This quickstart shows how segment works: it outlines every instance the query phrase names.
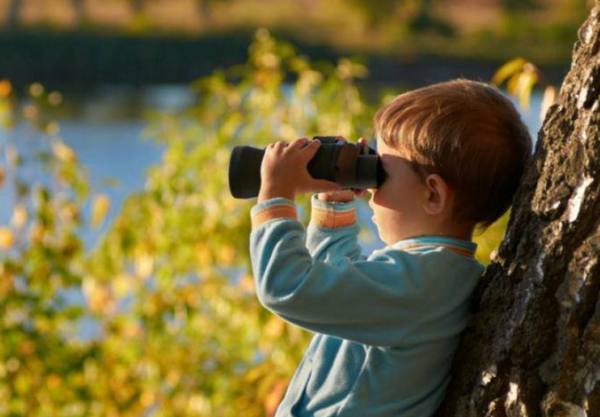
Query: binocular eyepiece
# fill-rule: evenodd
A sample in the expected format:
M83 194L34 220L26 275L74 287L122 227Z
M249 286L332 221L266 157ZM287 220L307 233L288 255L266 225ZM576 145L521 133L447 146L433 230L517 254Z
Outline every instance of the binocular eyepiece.
M362 189L372 189L379 188L386 178L380 158L372 147L348 143L333 136L315 136L312 140L319 140L321 145L315 155L308 163L307 169L312 178L328 180L340 184L343 188ZM229 186L233 197L240 199L246 199L258 196L261 183L260 171L265 150L247 146L236 146L232 151L229 168Z

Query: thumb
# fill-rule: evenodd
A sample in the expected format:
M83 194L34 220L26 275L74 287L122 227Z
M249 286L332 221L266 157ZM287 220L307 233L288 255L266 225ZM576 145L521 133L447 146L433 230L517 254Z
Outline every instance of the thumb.
M313 185L313 191L316 192L327 192L338 191L342 190L342 186L341 185L331 181L325 180L314 180Z

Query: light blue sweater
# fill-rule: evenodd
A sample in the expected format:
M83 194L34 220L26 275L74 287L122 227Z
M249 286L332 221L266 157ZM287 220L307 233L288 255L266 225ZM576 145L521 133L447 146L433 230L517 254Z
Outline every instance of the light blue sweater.
M473 257L477 245L473 242L438 236L420 236L400 241L364 257L357 242L356 200L348 203L323 203L313 195L311 219L307 231L298 220L294 201L278 197L256 205L251 210L253 229L250 238L250 251L258 299L267 309L289 322L316 333L291 381L284 398L277 410L277 417L300 416L325 417L430 417L441 403L449 382L452 360L461 333L467 323L471 295L485 267Z

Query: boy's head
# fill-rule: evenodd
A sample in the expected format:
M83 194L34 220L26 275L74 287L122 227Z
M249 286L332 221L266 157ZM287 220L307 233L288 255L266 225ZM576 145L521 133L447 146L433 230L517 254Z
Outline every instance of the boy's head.
M434 180L438 179L447 190L445 197L452 222L463 224L480 225L485 228L498 219L509 207L532 152L532 140L518 112L509 100L495 87L479 82L460 79L418 89L398 96L378 111L375 117L375 129L379 143L406 163L424 186L437 187Z

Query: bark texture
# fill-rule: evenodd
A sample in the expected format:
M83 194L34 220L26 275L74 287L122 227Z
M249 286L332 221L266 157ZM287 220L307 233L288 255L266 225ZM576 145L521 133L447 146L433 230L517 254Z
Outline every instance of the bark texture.
M19 16L20 12L23 2L22 0L10 0L7 13L7 18L6 25L9 30L16 29L19 25Z
M444 403L436 415L440 417L600 417L600 208L600 1L596 1L590 16L579 30L579 39L574 49L572 66L560 90L558 103L549 109L539 135L532 163L525 174L516 196L506 236L476 291L476 313L462 340L456 357L453 378Z

